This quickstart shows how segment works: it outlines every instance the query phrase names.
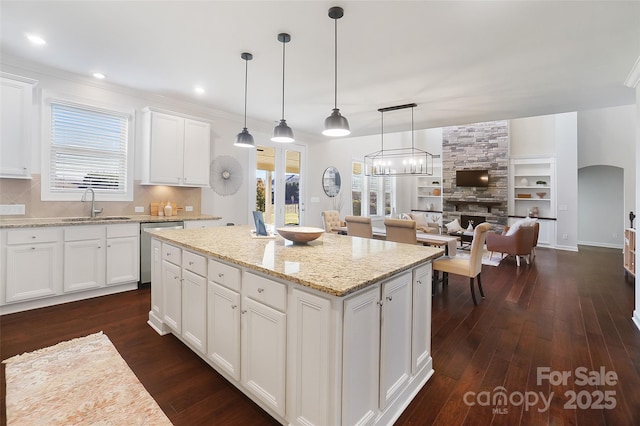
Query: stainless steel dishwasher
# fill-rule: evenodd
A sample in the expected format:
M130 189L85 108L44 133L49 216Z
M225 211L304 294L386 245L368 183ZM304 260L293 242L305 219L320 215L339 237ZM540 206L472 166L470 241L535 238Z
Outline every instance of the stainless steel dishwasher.
M175 229L183 229L185 224L181 221L172 221L168 222L163 222L141 223L140 266L140 281L139 288L148 287L151 282L151 235L148 231Z

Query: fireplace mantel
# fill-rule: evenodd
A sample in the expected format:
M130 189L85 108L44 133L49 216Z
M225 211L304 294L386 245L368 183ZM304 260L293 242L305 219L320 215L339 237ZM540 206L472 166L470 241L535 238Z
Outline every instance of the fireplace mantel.
M471 200L454 200L448 199L444 202L455 206L455 211L460 211L461 206L475 205L479 205L487 208L487 212L490 214L492 207L503 205L505 203L498 201L493 201Z

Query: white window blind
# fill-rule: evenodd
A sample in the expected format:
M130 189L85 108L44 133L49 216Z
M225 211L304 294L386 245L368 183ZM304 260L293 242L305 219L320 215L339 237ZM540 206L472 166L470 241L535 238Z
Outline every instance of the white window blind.
M129 116L120 112L103 110L87 106L52 101L51 108L50 184L50 192L82 192L87 186L104 193L123 194L127 192Z

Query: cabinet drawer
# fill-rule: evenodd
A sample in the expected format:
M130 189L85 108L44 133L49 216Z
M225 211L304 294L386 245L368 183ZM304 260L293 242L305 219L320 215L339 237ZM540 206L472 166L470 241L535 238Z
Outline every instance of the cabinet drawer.
M237 292L240 292L241 272L238 268L210 259L209 262L209 280L213 282L217 283Z
M105 227L97 225L92 225L88 226L76 226L64 228L64 241L77 241L88 240L103 239L105 236Z
M7 245L17 244L39 243L48 242L55 242L60 240L60 228L30 228L32 229L16 230L9 230L7 233Z
M162 247L162 257L163 259L180 266L181 264L181 249L175 246L163 242Z
M207 275L207 263L205 257L185 250L182 254L182 264L184 268L201 276L206 277Z
M107 225L107 238L130 237L139 235L140 231L140 226L138 223L128 224Z
M262 303L284 312L286 305L286 296L287 290L285 285L251 273L246 273L243 282L243 294L252 299L262 302Z

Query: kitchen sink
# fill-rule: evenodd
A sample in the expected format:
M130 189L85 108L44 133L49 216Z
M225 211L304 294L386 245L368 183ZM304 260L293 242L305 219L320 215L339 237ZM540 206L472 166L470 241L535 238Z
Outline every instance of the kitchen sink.
M93 218L87 217L81 217L63 218L62 221L65 222L82 222L103 221L126 220L130 220L130 217L118 216L111 216L107 217L97 217Z

